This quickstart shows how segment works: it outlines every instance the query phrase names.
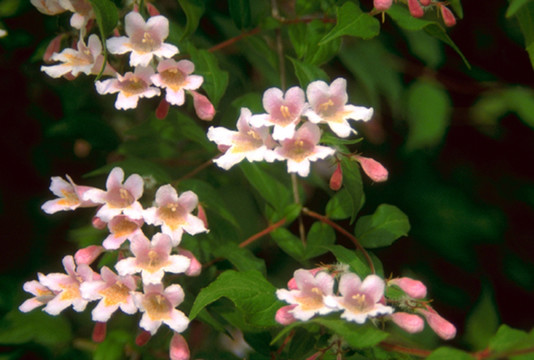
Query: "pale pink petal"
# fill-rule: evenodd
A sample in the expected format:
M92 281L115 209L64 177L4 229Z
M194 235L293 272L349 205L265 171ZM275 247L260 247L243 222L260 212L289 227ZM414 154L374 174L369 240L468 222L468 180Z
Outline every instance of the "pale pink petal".
M373 302L377 303L381 299L384 294L384 290L385 286L384 280L376 275L372 274L365 278L360 287L360 291L364 293L372 298Z
M177 47L171 44L166 43L162 43L160 47L152 53L155 55L161 58L170 58L178 53L179 53L179 51Z
M178 202L188 213L192 211L197 207L198 203L198 197L194 192L190 191L186 191L179 195Z
M180 89L174 90L170 88L166 88L166 93L165 98L167 102L173 105L180 106L184 104L185 100L185 93L183 89L182 88ZM158 86L162 86L157 84L156 84Z
M295 160L288 159L287 162L287 168L289 173L298 173L298 175L302 177L306 177L309 175L310 169L310 164L309 160L305 159L305 160L298 162L293 161Z
M188 345L183 336L175 332L172 338L169 349L169 354L170 360L190 360L190 351Z
M144 313L141 319L140 323L140 327L148 331L153 335L157 332L162 323L163 322L159 320L153 321L147 313Z
M185 231L186 232L191 235L195 235L199 233L206 232L207 230L204 225L204 222L196 216L190 214L188 215L187 216L186 223L183 227Z
M184 313L178 310L174 309L173 308L171 315L171 319L165 319L163 322L169 326L169 327L175 331L180 333L186 330L189 324L189 320L185 315Z
M264 109L269 113L277 111L281 105L283 100L283 93L281 89L275 88L268 88L264 93L262 100Z
M144 31L146 23L142 16L137 12L129 12L125 17L125 30L126 34L130 37L133 37L137 32Z
M166 185L160 186L157 191L155 197L155 201L157 206L160 207L168 204L177 203L179 198L176 190L172 185L168 184Z
M117 304L112 305L108 306L105 305L105 301L104 299L100 301L99 302L96 307L92 310L92 320L98 322L107 322L110 318L113 313L119 308L119 305Z
M36 308L40 306L44 305L44 303L34 297L26 300L18 307L19 311L26 313L27 312L31 311Z
M167 287L163 292L165 296L169 301L173 307L175 307L183 302L185 294L184 293L183 289L180 285L176 284Z
M127 179L124 184L124 188L126 188L131 194L134 198L136 200L137 200L141 197L143 193L144 182L142 178L142 177L137 174L131 174Z
M210 141L214 142L219 145L224 145L229 146L233 145L233 143L232 139L235 133L236 135L237 133L238 132L229 130L223 127L210 127L208 130L207 136Z
M339 290L342 295L347 294L353 289L359 289L361 285L361 280L359 276L353 273L346 273L341 276L339 283Z
M109 52L113 54L123 54L127 52L131 51L131 47L129 45L129 38L127 37L122 36L120 37L113 37L109 39L106 40L106 46Z
M169 33L169 22L167 18L163 16L159 15L155 16L149 18L146 24L146 28L150 29L150 33L154 35L159 39L163 41L163 40L167 38Z
M139 272L139 269L136 263L136 259L131 257L129 258L123 259L116 263L115 268L121 276L129 275L134 274Z

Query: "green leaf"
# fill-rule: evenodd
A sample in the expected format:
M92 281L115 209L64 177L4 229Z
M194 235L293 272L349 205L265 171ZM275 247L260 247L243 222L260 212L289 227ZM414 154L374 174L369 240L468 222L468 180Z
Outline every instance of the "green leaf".
M246 162L241 162L239 165L245 176L249 182L258 192L276 211L281 212L285 207L291 203L291 195L290 190L274 177L261 169L259 165Z
M189 46L188 48L191 55L191 59L195 64L195 73L204 76L204 82L202 87L206 92L213 105L216 107L224 94L227 88L229 80L229 75L227 71L223 71L219 66L217 58L214 54L209 52L206 50L196 50L193 46Z
M497 330L499 323L499 318L494 299L488 285L485 285L483 289L482 293L478 301L473 310L466 320L465 332L464 339L476 350L483 350L488 344L489 340Z
M498 330L494 337L490 340L489 347L494 353L504 352L509 351L520 350L526 348L530 348L534 342L534 330L527 334L526 332L520 330L514 329L506 325L501 325Z
M125 347L128 343L132 342L132 336L130 332L123 330L113 330L107 334L105 339L103 342L99 343L93 357L94 360L119 360L124 358Z
M460 0L449 0L449 3L451 7L458 17L459 19L463 19L463 9Z
M213 253L216 257L222 257L227 259L234 265L236 269L240 271L255 270L259 271L265 275L266 273L265 261L253 255L253 254L250 250L240 247L234 243L226 242L213 251Z
M24 344L22 343L35 342L47 346L64 346L70 342L72 337L72 332L69 323L65 317L61 316L56 317L48 315L38 309L28 313L23 313L15 309L5 315L0 322L0 344L7 345Z
M239 29L243 29L250 28L251 24L251 13L250 0L229 0L228 3L229 8L229 12L234 22Z
M306 88L309 83L316 80L321 80L328 81L328 75L321 69L318 66L303 62L298 60L291 57L288 57L292 63L297 77L302 88Z
M341 163L343 175L343 181L344 189L346 189L352 201L351 224L355 219L357 214L363 205L363 198L364 194L360 170L357 162L348 157L344 157L341 159Z
M304 251L304 259L310 259L316 257L323 254L328 251L327 247L335 243L336 236L334 230L328 225L324 223L317 221L311 227L307 235L307 240L306 245Z
M361 217L356 224L355 231L355 235L363 246L367 248L375 248L389 245L402 236L406 236L411 228L407 216L399 209L392 205L382 204L377 209L374 214Z
M184 12L186 16L186 25L183 33L181 39L182 40L195 32L198 26L200 19L203 14L205 10L205 4L203 0L178 0L178 1Z
M319 318L311 319L312 322L325 326L339 335L352 347L356 349L360 349L370 347L375 345L386 339L389 335L385 332L369 324L359 325L340 319Z
M506 12L506 17L509 18L517 14L520 9L525 5L533 1L531 0L509 0L510 5L509 6Z
M407 104L408 112L409 132L406 146L412 150L437 145L444 138L446 130L449 124L450 112L451 106L448 94L439 84L423 80L418 80L409 87Z
M466 352L456 349L448 347L440 347L425 359L430 360L448 360L452 359L457 360L475 360L472 356Z
M341 145L351 145L359 143L364 140L363 139L362 137L351 139L343 139L336 136L332 134L326 132L322 134L320 143L324 144Z
M525 47L529 56L532 66L534 67L534 10L534 2L530 2L521 7L521 11L517 11L516 17L518 21L525 40Z
M378 20L366 13L363 13L358 6L351 2L346 2L343 6L337 9L337 21L336 25L319 43L320 46L341 36L348 35L365 39L369 39L378 35L380 30L380 24Z
M343 188L334 195L327 203L325 212L327 217L334 220L341 220L346 219L351 217L352 209L352 200L349 194L347 189Z
M302 262L304 258L304 247L300 238L295 235L285 228L278 228L270 233L271 237L282 250L296 260Z
M114 3L110 0L90 0L101 35L101 39L105 42L105 40L110 33L114 30L117 25L118 21L118 10ZM105 45L102 50L105 51Z
M208 140L206 135L206 131L199 125L198 121L193 120L192 118L184 114L183 112L177 111L175 118L170 119L173 125L176 129L180 135L181 135L186 139L190 140L202 146L206 150L213 152L215 151L216 147L214 143Z
M262 274L256 271L238 272L232 270L228 270L222 274L206 288L202 289L196 298L189 315L190 320L194 319L203 308L221 298L225 297L232 301L239 310L244 314L245 318L250 324L263 327L268 327L277 325L274 318L280 304L275 295L276 288L265 279Z
M369 265L360 257L356 254L356 250L350 250L340 245L332 245L328 246L328 250L333 253L337 260L341 263L349 265L353 271L357 274L362 278L366 277L367 275L372 274Z
M303 23L293 24L288 27L288 34L291 42L299 59L306 63L319 66L327 62L337 54L341 45L341 38L338 38L325 44L319 45L319 41L323 38L326 32L332 25L323 22L319 20L315 20L308 23Z

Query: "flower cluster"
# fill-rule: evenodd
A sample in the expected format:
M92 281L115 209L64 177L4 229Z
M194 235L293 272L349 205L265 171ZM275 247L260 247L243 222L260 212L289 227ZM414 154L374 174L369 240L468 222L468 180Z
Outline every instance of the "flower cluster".
M424 299L426 295L426 287L422 282L405 277L388 280L387 284L383 279L374 274L369 275L362 280L357 274L348 271L346 266L322 267L310 270L301 269L294 271L294 276L288 283L288 289L279 289L276 293L277 297L289 304L279 309L276 314L275 320L282 325L288 325L298 320L307 321L316 315L325 315L333 312L342 311L340 318L360 324L365 323L367 319L380 317L385 320L390 320L406 331L413 333L422 331L424 326L423 319L416 314L422 315L437 335L446 340L452 339L456 333L455 327L432 309ZM386 288L391 286L398 289L403 295L389 298L386 295Z
M84 311L89 302L99 301L92 311L92 320L98 323L106 323L118 308L128 315L139 311L143 313L139 326L154 335L163 322L178 334L188 328L189 320L185 314L175 308L184 301L184 291L179 284L164 285L164 273L195 275L200 273L201 265L192 253L179 247L184 232L193 235L208 231L201 219L191 213L198 207L198 198L193 192L187 191L179 195L171 185L163 185L157 190L153 207L144 209L139 201L143 194L144 182L140 175L132 174L124 182L124 171L117 166L109 174L106 184L106 190L77 185L67 175L67 180L57 177L52 178L50 189L58 198L44 203L41 209L50 214L60 211L74 210L79 207L99 206L92 223L99 228L108 227L109 234L100 245L94 245L78 250L74 256L65 256L62 262L66 273L38 274L38 279L24 283L24 290L34 295L20 306L20 311L27 312L44 305L43 311L55 316L71 305L77 312ZM115 265L115 271L105 265L96 273L90 266L104 252L112 252L120 249L121 256ZM150 239L144 235L142 228L144 223L160 227L161 232L157 233ZM179 337L175 337L171 342L183 344Z
M323 81L315 81L309 84L306 91L298 87L293 87L284 92L277 88L270 88L263 94L263 106L266 113L253 115L249 109L242 108L237 124L237 131L232 131L222 127L209 127L208 138L217 144L224 154L213 161L225 171L245 159L249 161L266 161L287 160L287 168L289 173L297 173L303 177L308 176L311 162L334 155L335 149L325 146L318 145L321 138L321 131L318 125L324 123L338 136L344 138L355 132L347 120L370 120L374 109L347 104L346 79L338 78L329 85ZM272 127L272 134L268 131Z
M433 0L407 0L408 7L410 14L414 17L419 18L424 16L426 10L430 9L435 8L439 10L443 19L444 24L449 27L453 27L456 23L456 19L454 15L450 9L446 6L449 2L445 2ZM374 8L382 13L386 11L392 6L393 0L373 0Z

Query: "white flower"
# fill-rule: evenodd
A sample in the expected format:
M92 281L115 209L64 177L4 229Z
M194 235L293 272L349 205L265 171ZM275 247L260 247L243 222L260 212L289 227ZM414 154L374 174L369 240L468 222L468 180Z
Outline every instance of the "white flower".
M185 100L185 94L184 90L195 90L199 88L203 82L203 77L198 75L191 75L194 70L194 64L188 60L181 60L177 62L171 59L159 61L157 68L158 73L150 77L154 85L166 89L166 93L165 100L171 104L179 106L183 105Z

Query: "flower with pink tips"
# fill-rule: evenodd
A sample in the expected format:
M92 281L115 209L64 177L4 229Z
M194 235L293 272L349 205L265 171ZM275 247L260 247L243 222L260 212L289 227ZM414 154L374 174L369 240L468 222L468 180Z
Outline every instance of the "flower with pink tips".
M80 289L81 284L85 282L94 280L97 276L89 266L85 264L79 264L76 266L73 257L69 255L64 257L62 261L67 274L55 273L48 274L40 279L41 284L56 293L55 297L47 303L43 310L51 315L57 315L71 305L75 311L80 312L86 309L88 300L82 297Z
M178 333L175 332L171 340L169 348L169 356L170 360L190 360L190 351L187 343L184 337Z
M263 97L263 105L268 114L260 114L252 116L250 120L250 124L255 127L270 126L274 126L272 137L278 141L291 138L294 135L296 126L299 122L302 114L306 107L304 91L298 87L292 87L284 94L279 88L271 88L265 91Z
M329 85L323 81L314 81L308 85L306 92L310 107L304 114L312 123L327 123L330 128L337 136L345 138L354 132L347 120L360 120L367 121L373 116L373 109L359 106L347 105L348 97L346 89L346 80L343 78L338 78Z
M49 15L56 15L64 12L67 10L60 4L59 0L30 0L31 4L36 7L38 11L44 14Z
M56 199L47 201L41 206L42 210L48 214L52 214L59 211L63 211L74 210L79 207L90 207L98 205L89 200L83 198L86 192L93 189L92 187L76 185L70 177L66 175L67 181L59 177L51 177L51 184L49 188L52 193L59 197Z
M162 186L157 190L155 200L155 207L148 208L144 212L145 221L149 224L158 226L161 225L161 231L172 239L172 246L176 246L181 242L182 236L184 231L191 235L209 231L205 227L201 219L191 214L198 204L198 198L196 194L191 191L182 192L179 197L175 188L168 184Z
M415 299L422 299L426 297L427 293L427 289L425 285L421 281L413 279L406 277L398 277L400 278L395 278L388 281L388 285L395 285L402 289L407 295Z
M79 29L82 33L86 32L84 28L90 19L94 18L94 12L91 4L89 0L59 0L59 4L64 8L69 11L74 12L70 19L70 25L74 28Z
M209 127L207 135L208 139L220 146L229 147L224 154L213 161L219 166L226 170L245 159L250 162L267 160L265 161L272 162L277 157L273 151L267 145L273 145L275 144L269 134L267 127L254 128L250 126L251 112L248 108L241 108L240 116L237 122L237 131L232 131L222 127Z
M83 198L100 204L104 204L98 211L96 215L104 222L108 222L116 216L123 214L132 219L143 219L142 207L138 200L143 195L143 179L137 174L130 175L123 184L124 176L124 172L120 167L116 167L111 170L106 182L106 191L98 189L93 189L86 192Z
M177 284L171 285L164 289L162 283L157 284L144 284L144 293L135 292L133 295L135 303L140 311L144 313L140 322L140 327L148 331L153 335L157 332L162 323L167 324L173 330L179 333L183 332L188 326L189 320L184 313L175 308L184 301L184 293L182 287Z
M143 234L141 228L144 223L143 219L132 219L125 215L116 215L107 223L110 233L102 243L103 247L108 250L114 250L119 248L123 242L127 240L131 240L135 236L139 234Z
M144 284L160 284L165 272L176 273L183 273L187 271L190 265L190 259L182 255L171 255L172 245L170 237L166 234L158 233L154 235L151 241L143 235L137 235L132 238L130 248L134 256L119 261L115 266L118 272L122 276L140 273Z
M336 310L326 305L324 301L326 297L333 295L334 280L332 276L326 272L321 271L314 275L308 270L300 269L295 271L294 276L298 289L294 290L278 289L276 293L278 299L285 301L288 303L297 305L294 309L286 311L293 315L296 319L304 321L308 320L317 314L324 315Z
M159 61L157 68L157 73L151 76L151 79L154 85L165 89L166 93L165 98L168 103L179 106L183 105L185 101L185 90L196 90L203 84L203 77L199 75L191 75L194 71L194 64L188 60L181 60L177 62L172 59Z
M45 275L41 273L38 273L38 281L36 280L29 281L24 283L23 290L35 296L34 297L26 300L19 306L19 310L23 312L28 312L38 307L46 304L55 297L56 293L41 283Z
M124 75L116 74L116 78L107 79L103 81L96 81L95 84L96 89L99 94L108 94L119 93L114 106L119 110L123 110L136 108L138 103L139 98L151 98L160 95L160 89L152 86L151 76L154 74L154 70L150 67L144 67L140 66L135 68L134 72L128 72Z
M359 324L363 324L368 317L372 317L380 315L385 315L393 313L393 308L379 303L384 295L385 284L383 279L373 274L366 277L362 282L359 276L353 273L344 273L339 280L339 291L342 296L328 296L324 302L330 306L344 311L340 316L349 321L353 321Z
M397 325L401 328L409 333L416 333L421 332L424 328L424 322L422 318L417 315L409 313L403 312L398 312L391 314L390 319Z
M310 161L316 161L333 155L336 151L332 148L317 145L320 139L320 131L318 126L310 122L306 122L297 130L292 138L282 141L280 147L275 148L275 153L283 159L287 159L287 168L289 173L296 173L303 177L308 176L310 171Z
M179 52L176 46L162 42L169 36L169 23L168 19L160 15L150 17L146 22L138 12L130 12L125 17L125 31L128 36L116 37L111 38L106 41L107 49L113 54L122 54L130 52L130 66L148 66L154 56L161 58L170 58Z
M91 301L100 300L96 307L92 310L92 320L98 322L107 322L113 313L120 308L124 313L133 314L137 311L137 307L134 302L131 293L136 290L137 285L135 279L131 276L118 276L105 265L100 272L100 279L86 282L80 285L80 290L84 298Z
M449 340L455 337L457 331L455 326L436 312L432 307L426 305L426 309L416 309L416 312L424 316L428 324L437 335L441 338L445 340Z

